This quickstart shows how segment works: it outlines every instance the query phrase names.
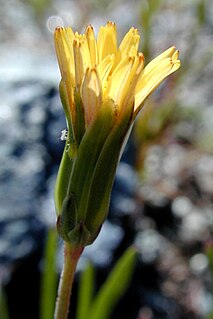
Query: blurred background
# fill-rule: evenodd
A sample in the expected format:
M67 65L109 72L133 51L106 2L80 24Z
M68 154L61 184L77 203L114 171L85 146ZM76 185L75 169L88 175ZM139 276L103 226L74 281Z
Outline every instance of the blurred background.
M213 2L209 0L135 0L131 1L81 0L0 0L0 158L0 313L1 319L39 318L41 277L45 268L46 239L57 252L56 262L51 254L57 276L62 266L62 243L55 235L55 214L53 198L53 189L64 143L60 140L61 132L66 126L58 94L59 72L53 45L54 28L59 25L70 26L81 33L90 22L96 31L109 20L116 22L119 40L133 26L139 29L141 36L140 48L144 54L147 62L174 44L180 51L181 69L167 79L147 102L138 119L119 166L113 190L109 216L96 242L85 250L79 266L79 274L89 259L94 265L96 274L96 290L102 284L116 260L131 244L138 248L137 264L128 290L116 306L110 318L125 319L213 319L213 104ZM48 299L54 299L57 280L53 279L52 293ZM77 275L73 295L78 289L78 279ZM75 310L75 296L72 302Z

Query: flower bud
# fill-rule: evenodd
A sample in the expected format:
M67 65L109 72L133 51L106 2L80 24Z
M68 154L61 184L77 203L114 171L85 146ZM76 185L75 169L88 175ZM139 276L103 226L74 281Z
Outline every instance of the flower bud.
M55 32L55 46L62 78L60 85L60 94L66 117L68 130L65 147L58 174L55 189L55 204L58 217L57 226L58 232L64 240L73 244L83 246L90 244L95 240L107 215L114 178L121 154L137 115L141 109L146 99L159 85L165 78L179 68L178 52L173 46L151 61L144 69L144 55L138 51L140 37L136 29L131 28L124 38L119 47L117 47L116 25L110 21L105 26L101 27L96 41L92 26L88 27L83 35L74 32L69 28L57 28Z

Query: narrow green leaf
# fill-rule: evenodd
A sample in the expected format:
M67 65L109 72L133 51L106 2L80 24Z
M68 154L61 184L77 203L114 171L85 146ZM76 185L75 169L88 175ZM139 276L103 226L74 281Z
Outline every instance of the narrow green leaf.
M94 285L94 269L91 263L88 263L87 267L86 268L81 275L79 286L78 300L77 307L77 312L76 319L83 319L87 318L89 311L93 295Z
M48 233L44 255L44 264L41 283L40 304L40 319L52 319L54 315L55 302L56 298L57 284L57 275L55 267L56 253L57 235L55 229L49 229Z
M136 250L132 247L128 249L118 261L105 282L98 293L93 302L91 306L91 310L87 317L89 319L109 319L111 314L114 307L118 301L120 299L127 289L133 272L136 259Z

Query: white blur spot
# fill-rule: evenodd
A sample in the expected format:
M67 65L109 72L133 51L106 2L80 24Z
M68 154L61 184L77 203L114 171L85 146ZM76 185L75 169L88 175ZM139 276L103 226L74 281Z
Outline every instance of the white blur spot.
M190 199L184 196L180 196L176 197L172 204L172 210L173 214L177 217L182 218L187 215L192 211L193 207L192 203L191 203Z
M2 121L9 120L12 116L13 112L11 106L7 105L1 105L0 112L0 121Z
M68 136L68 132L67 129L65 129L61 131L61 138L60 136L61 141L67 140Z
M47 24L47 29L51 32L53 33L54 32L56 27L60 26L64 26L64 22L62 18L59 16L51 16L47 19L46 26Z
M190 267L193 272L198 275L205 271L208 265L208 261L207 257L203 254L201 253L199 253L195 255L190 259Z

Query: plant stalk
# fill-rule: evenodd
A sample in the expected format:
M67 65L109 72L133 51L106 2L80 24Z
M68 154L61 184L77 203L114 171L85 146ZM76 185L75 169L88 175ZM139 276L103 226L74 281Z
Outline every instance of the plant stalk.
M56 300L56 305L54 319L67 319L69 310L71 292L73 283L74 276L77 264L83 250L83 247L76 247L72 245L69 243L65 242L64 245L64 262L62 271L59 284L57 302Z

